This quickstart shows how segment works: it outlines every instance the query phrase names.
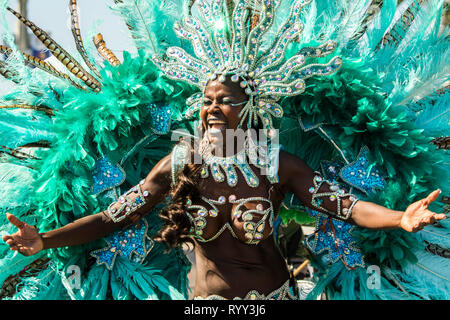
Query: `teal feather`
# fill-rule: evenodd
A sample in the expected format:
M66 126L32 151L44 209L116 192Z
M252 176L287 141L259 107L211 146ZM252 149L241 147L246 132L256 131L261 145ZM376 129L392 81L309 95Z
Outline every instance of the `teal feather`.
M111 272L110 283L112 298L115 300L129 300L132 298L131 294L127 288L122 284L122 280L118 274L113 272L112 274Z
M405 290L425 299L429 299L448 300L450 297L450 261L447 259L439 257L423 251L416 251L419 261L417 264L409 264L402 269L402 272L390 270L402 281L402 285Z
M415 123L417 127L425 130L427 134L433 137L446 136L450 136L450 110L448 106L450 105L450 93L448 90L440 96L433 99L423 99L420 105L424 110L419 111L415 119Z
M428 226L419 232L420 237L423 241L427 241L427 242L435 244L443 248L448 249L450 248L450 231L448 228L432 226Z
M342 9L338 12L340 13L338 26L338 30L334 38L339 44L339 46L344 47L347 45L350 40L359 29L363 20L368 9L371 4L372 0L359 0L355 1L351 1L347 2L343 1L338 2L342 5Z
M112 8L115 12L121 15L130 28L131 33L136 43L137 48L144 49L151 54L163 54L168 45L174 45L178 43L177 38L172 28L174 22L180 15L180 9L183 8L183 2L178 0L163 1L145 0L125 0L115 4Z
M80 275L85 277L81 283L82 284L80 288L74 288L74 284L72 279L68 279L66 275L62 276L62 281L67 291L71 297L71 299L78 300L106 300L107 296L108 284L110 275L106 268L102 266L94 266L89 270L85 276L83 271Z
M48 116L41 112L37 112L32 110L12 109L0 109L0 145L6 146L13 149L26 144L41 141L53 141L55 137L52 127L52 121Z
M21 255L16 252L11 252L6 244L2 243L0 246L1 257L0 262L0 283L3 283L10 276L18 274L21 271L29 264L41 257L44 256L44 252L35 256L27 257ZM2 231L2 235L4 234ZM4 229L4 227L1 228Z
M376 17L372 21L369 25L366 31L366 36L365 40L368 41L365 43L361 41L359 43L359 48L363 47L365 49L360 49L361 55L371 53L376 49L391 23L394 17L397 5L397 0L384 0L380 9Z
M26 208L30 207L32 204L29 198L33 191L29 184L33 177L33 173L31 169L27 167L19 165L7 163L0 163L0 212L4 213L5 210L17 207L26 212Z
M397 52L402 52L406 50L406 48L413 46L415 41L419 39L425 38L428 36L436 37L437 34L434 32L430 34L430 30L436 30L436 23L439 29L440 17L442 12L442 8L444 0L431 0L429 1L424 1L419 10L415 10L414 15L414 20L406 31L402 39L397 48Z
M36 275L31 277L23 277L20 285L22 289L11 297L5 299L20 300L30 300L34 299L39 300L61 300L69 298L61 281L60 275L54 263L50 262L47 268L40 272Z

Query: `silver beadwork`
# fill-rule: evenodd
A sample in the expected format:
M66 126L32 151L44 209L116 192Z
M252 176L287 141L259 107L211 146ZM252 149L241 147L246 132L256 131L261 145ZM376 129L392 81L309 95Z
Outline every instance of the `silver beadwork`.
M272 117L283 117L283 110L276 103L281 97L299 95L305 90L305 79L314 76L325 76L337 71L342 66L342 59L336 56L326 64L315 64L305 65L306 59L326 56L332 53L338 45L333 41L328 41L317 47L304 47L286 61L285 54L290 44L297 39L304 27L300 21L300 12L312 0L295 0L286 20L279 29L275 38L262 49L261 40L273 24L276 11L280 1L276 0L266 0L255 8L255 0L234 0L234 9L230 11L226 0L215 0L210 2L203 1L199 2L199 16L188 16L174 26L175 32L179 37L191 41L197 58L192 57L179 47L168 47L166 54L168 59L164 60L157 56L152 57L155 63L169 78L189 82L203 91L208 82L217 79L224 83L226 76L231 76L231 80L240 84L250 98L240 114L242 127L246 120L249 128L260 120L266 130L273 129ZM202 98L195 95L185 115L189 119L200 109ZM259 12L259 22L251 29L247 28L247 20L251 12ZM272 110L275 105L276 111Z
M297 297L291 293L290 286L290 280L287 280L281 287L277 289L266 295L258 292L257 290L252 290L243 298L237 297L232 300L298 300L298 297ZM211 295L204 298L200 297L195 297L194 300L228 300L222 296L216 295Z
M337 217L345 220L351 217L353 207L359 199L351 193L347 193L344 189L340 189L338 185L335 184L323 179L317 172L316 175L313 179L313 186L308 190L312 197L311 203L313 207L317 208L324 212ZM328 210L322 206L322 204L326 198L332 202L336 202L337 209L333 211ZM342 199L347 198L352 202L349 208L342 208ZM328 184L329 191L318 191L324 183Z
M106 212L113 222L117 223L121 221L146 204L146 199L149 195L149 192L145 190L143 192L140 186L144 185L145 181L143 179L140 183L121 196L119 197L118 201L110 204Z
M244 227L246 242L248 244L258 244L263 237L263 234L267 221L272 229L273 228L274 220L274 210L271 200L261 197L253 197L242 199L236 199L236 195L230 195L228 198L229 203L238 205L233 209L232 216L236 219L242 219L244 222ZM191 231L196 239L202 242L208 242L216 239L226 228L230 231L233 237L238 238L229 222L226 222L216 234L209 239L203 238L203 234L207 224L206 216L217 217L219 211L216 206L226 204L227 200L225 196L220 196L217 200L209 199L201 196L201 199L213 208L209 210L202 205L197 204L193 205L191 200L186 201L187 210L196 210L197 216L195 217L187 211L186 213L192 224L192 229ZM265 209L260 202L254 209L245 210L245 203L256 201L266 202L269 208ZM253 221L255 215L262 217L256 222Z

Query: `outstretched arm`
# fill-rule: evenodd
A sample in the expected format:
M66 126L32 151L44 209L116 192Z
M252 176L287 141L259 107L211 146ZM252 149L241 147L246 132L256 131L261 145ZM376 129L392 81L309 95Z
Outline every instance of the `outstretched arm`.
M159 161L144 180L127 194L127 200L120 200L110 206L108 210L81 218L60 228L44 233L39 234L38 230L23 222L11 214L7 214L8 220L19 229L15 234L2 236L3 240L9 245L11 250L17 251L27 256L35 254L44 249L68 246L80 245L103 237L119 228L122 228L138 220L151 211L156 204L162 202L170 189L170 184L171 160L169 155Z
M280 168L279 170L280 182L285 192L292 192L295 196L301 200L303 204L315 210L332 215L336 218L340 219L344 219L359 226L374 229L380 229L401 228L410 232L417 232L427 225L446 218L446 214L437 214L428 210L428 205L435 200L440 195L440 190L434 191L426 198L411 204L404 212L389 209L371 202L363 201L357 201L343 191L339 195L335 190L331 190L329 183L322 183L318 188L318 184L313 182L318 175L302 160L295 156L285 152L280 152ZM321 194L329 194L321 197L315 197ZM323 210L316 206L320 200L320 206Z

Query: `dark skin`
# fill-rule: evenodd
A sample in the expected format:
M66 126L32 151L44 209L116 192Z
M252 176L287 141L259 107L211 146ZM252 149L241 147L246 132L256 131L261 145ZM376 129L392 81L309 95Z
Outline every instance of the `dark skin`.
M244 234L242 218L232 217L233 204L227 202L219 207L218 217L208 217L203 236L206 240L215 235L224 224L229 222L238 239L234 238L229 230L223 231L217 238L210 242L196 242L195 250L196 264L196 279L194 296L220 295L226 298L243 297L251 290L257 290L261 293L267 294L280 287L289 277L287 266L276 245L272 230L266 225L260 244L246 244ZM157 164L148 175L142 188L150 193L146 205L119 223L114 223L103 212L82 218L55 230L40 234L37 230L10 214L7 215L9 221L19 229L15 234L3 236L3 240L14 250L28 256L49 248L78 245L103 237L119 228L123 228L139 219L164 199L170 188L171 158L169 154ZM201 180L198 186L201 195L210 199L216 199L220 196L236 195L237 199L253 197L263 197L271 200L276 214L286 193L292 193L307 205L311 202L311 196L308 190L315 173L302 159L281 150L279 160L279 183L271 185L255 166L251 167L260 180L260 185L255 188L248 186L238 169L238 183L236 187L230 187L226 182L218 183L211 177ZM367 228L380 229L401 228L410 232L416 232L427 225L446 218L445 214L437 214L428 210L428 205L439 196L441 190L436 190L427 197L412 204L403 212L388 209L370 202L358 201L354 207L349 222ZM204 106L200 114L203 128L217 131L237 128L240 120L238 115L243 106L230 106L249 99L238 85L228 80L224 83L213 81L206 87ZM325 201L323 206L331 211L335 208L334 203ZM245 204L247 209L254 209L258 203L254 201ZM343 201L344 207L348 207L351 203L348 199ZM213 134L209 139L214 145L215 139ZM266 209L267 203L262 203Z

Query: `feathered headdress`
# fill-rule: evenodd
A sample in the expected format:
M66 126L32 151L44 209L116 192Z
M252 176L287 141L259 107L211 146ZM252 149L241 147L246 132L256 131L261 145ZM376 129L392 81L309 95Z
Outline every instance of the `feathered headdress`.
M342 64L341 57L335 57L325 64L305 64L307 58L323 57L333 52L336 47L335 41L328 41L317 47L306 47L301 49L288 59L285 57L287 49L292 42L297 40L303 29L303 25L300 21L300 14L303 7L309 4L312 0L296 0L292 6L286 20L270 43L265 43L261 40L273 24L277 8L281 1L273 0L256 1L247 0L230 1L224 0L214 0L209 2L201 0L197 6L198 12L191 10L188 16L174 26L177 37L191 41L196 57L191 56L181 47L168 47L165 56L154 55L152 59L167 77L187 82L204 91L208 81L214 80L225 81L225 76L231 76L231 80L239 83L250 98L240 113L240 126L247 120L247 127L250 128L260 120L264 128L269 131L273 128L272 117L281 118L284 111L277 102L281 97L301 94L305 89L305 80L312 76L324 76L336 72ZM203 106L203 93L198 93L187 99L188 108L184 116L190 117Z

